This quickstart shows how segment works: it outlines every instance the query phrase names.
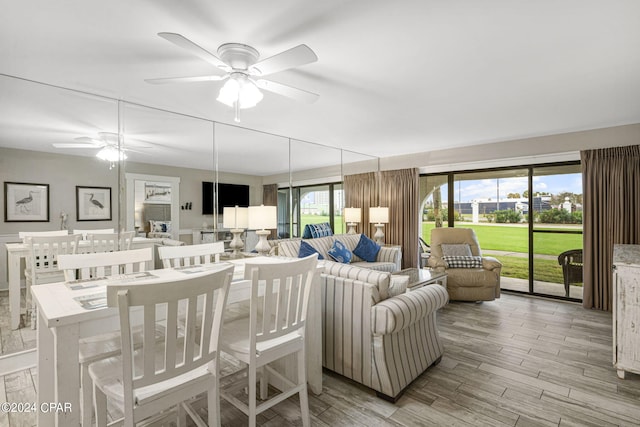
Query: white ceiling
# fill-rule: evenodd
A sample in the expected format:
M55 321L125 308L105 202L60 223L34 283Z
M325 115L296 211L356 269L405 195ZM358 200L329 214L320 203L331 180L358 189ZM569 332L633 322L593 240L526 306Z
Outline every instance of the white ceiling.
M215 101L219 83L199 83L156 86L142 81L149 78L211 74L213 66L157 36L158 32L177 32L214 53L220 44L231 42L250 44L265 58L302 43L314 49L318 62L270 76L273 80L321 94L318 102L308 106L268 92L256 108L241 111L242 127L379 156L387 156L640 122L640 0L561 0L531 1L497 0L311 1L289 0L256 1L82 0L0 1L0 73L93 93L232 124L233 110ZM28 96L23 84L5 79L1 83L0 145L10 146L21 135L20 146L28 147L27 129L50 142L68 142L76 136L93 136L100 131L117 131L117 107L91 98L75 105L59 93L47 100L49 89L41 88ZM154 143L177 159L182 157L205 168L214 160L189 142L183 124L191 119L156 117L156 125L136 130L134 107L125 111L125 134ZM240 160L252 171L264 152L242 149L248 155ZM189 132L211 134L210 125L198 123ZM277 138L265 134L260 146L273 147Z

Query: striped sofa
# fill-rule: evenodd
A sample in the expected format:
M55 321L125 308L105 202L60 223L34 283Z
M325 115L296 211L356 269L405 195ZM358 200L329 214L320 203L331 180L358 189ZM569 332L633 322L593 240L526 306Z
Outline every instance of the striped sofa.
M401 268L401 262L402 254L400 246L385 246L380 249L375 262L369 262L365 261L354 254L350 265L375 270L391 272L399 271ZM325 260L330 260L328 253L336 239L340 240L352 253L360 240L361 234L341 234L339 235L330 236L311 239L305 239L304 241L314 247ZM301 239L277 240L277 255L289 257L298 257L301 243Z
M443 287L436 285L428 286L406 293L395 295L390 288L393 276L387 271L378 271L357 266L324 260L324 271L321 275L323 350L323 366L375 390L379 396L394 402L406 387L429 367L440 360L443 350L436 325L436 311L448 302L448 293ZM297 256L294 241L290 240L279 243L279 256Z

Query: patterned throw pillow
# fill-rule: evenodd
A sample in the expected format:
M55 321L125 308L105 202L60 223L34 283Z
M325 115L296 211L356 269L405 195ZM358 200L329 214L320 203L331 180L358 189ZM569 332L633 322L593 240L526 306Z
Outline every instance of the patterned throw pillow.
M307 224L303 232L303 238L316 238L323 237L332 236L333 234L331 227L329 223L323 223L319 224Z
M358 243L353 252L357 256L368 262L375 262L377 258L378 253L381 248L377 243L369 238L364 234L362 234Z
M323 260L324 258L315 248L308 243L304 241L301 241L300 247L298 255L299 258L303 258L318 252L318 258L319 260Z
M472 253L469 244L442 244L441 247L443 256L472 256Z
M443 256L443 260L448 264L448 268L482 268L482 257L478 256Z
M343 243L338 240L335 240L332 247L328 252L329 256L336 261L345 264L349 264L352 258L352 254L350 250Z

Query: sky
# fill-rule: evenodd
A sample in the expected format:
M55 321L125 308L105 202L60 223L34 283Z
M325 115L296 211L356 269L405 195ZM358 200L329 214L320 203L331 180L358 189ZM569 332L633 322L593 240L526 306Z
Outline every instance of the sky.
M506 198L508 193L518 193L522 195L527 188L527 177L515 177L511 178L500 178L498 186L495 179L490 179L463 181L459 181L455 183L455 200L464 202L476 199L496 199L498 187L499 189L500 199ZM537 176L533 178L533 192L547 192L553 194L557 194L563 192L571 192L575 194L582 194L582 176L579 172L574 174L569 174L542 176Z

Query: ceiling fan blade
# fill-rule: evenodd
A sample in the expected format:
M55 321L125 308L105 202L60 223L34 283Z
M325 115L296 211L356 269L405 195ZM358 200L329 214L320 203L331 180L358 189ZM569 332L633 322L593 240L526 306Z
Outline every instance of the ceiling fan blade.
M52 143L53 147L58 148L99 148L96 144L90 143Z
M228 78L228 74L223 76L201 76L185 77L165 78L145 79L145 82L152 84L160 84L183 83L197 82L216 81L220 81Z
M317 61L318 59L315 53L307 46L302 44L258 62L251 67L251 72L259 76L263 76L271 74L291 68L300 66Z
M255 83L259 88L281 95L300 101L308 103L314 103L319 97L319 95L314 93L283 84L268 80L262 79L258 79Z
M181 35L176 33L162 32L157 35L168 41L188 51L209 63L225 71L230 70L230 67L219 58L210 52Z
M74 140L79 142L80 143L91 144L95 147L98 147L104 144L103 141L102 141L88 137L78 137L74 138Z

